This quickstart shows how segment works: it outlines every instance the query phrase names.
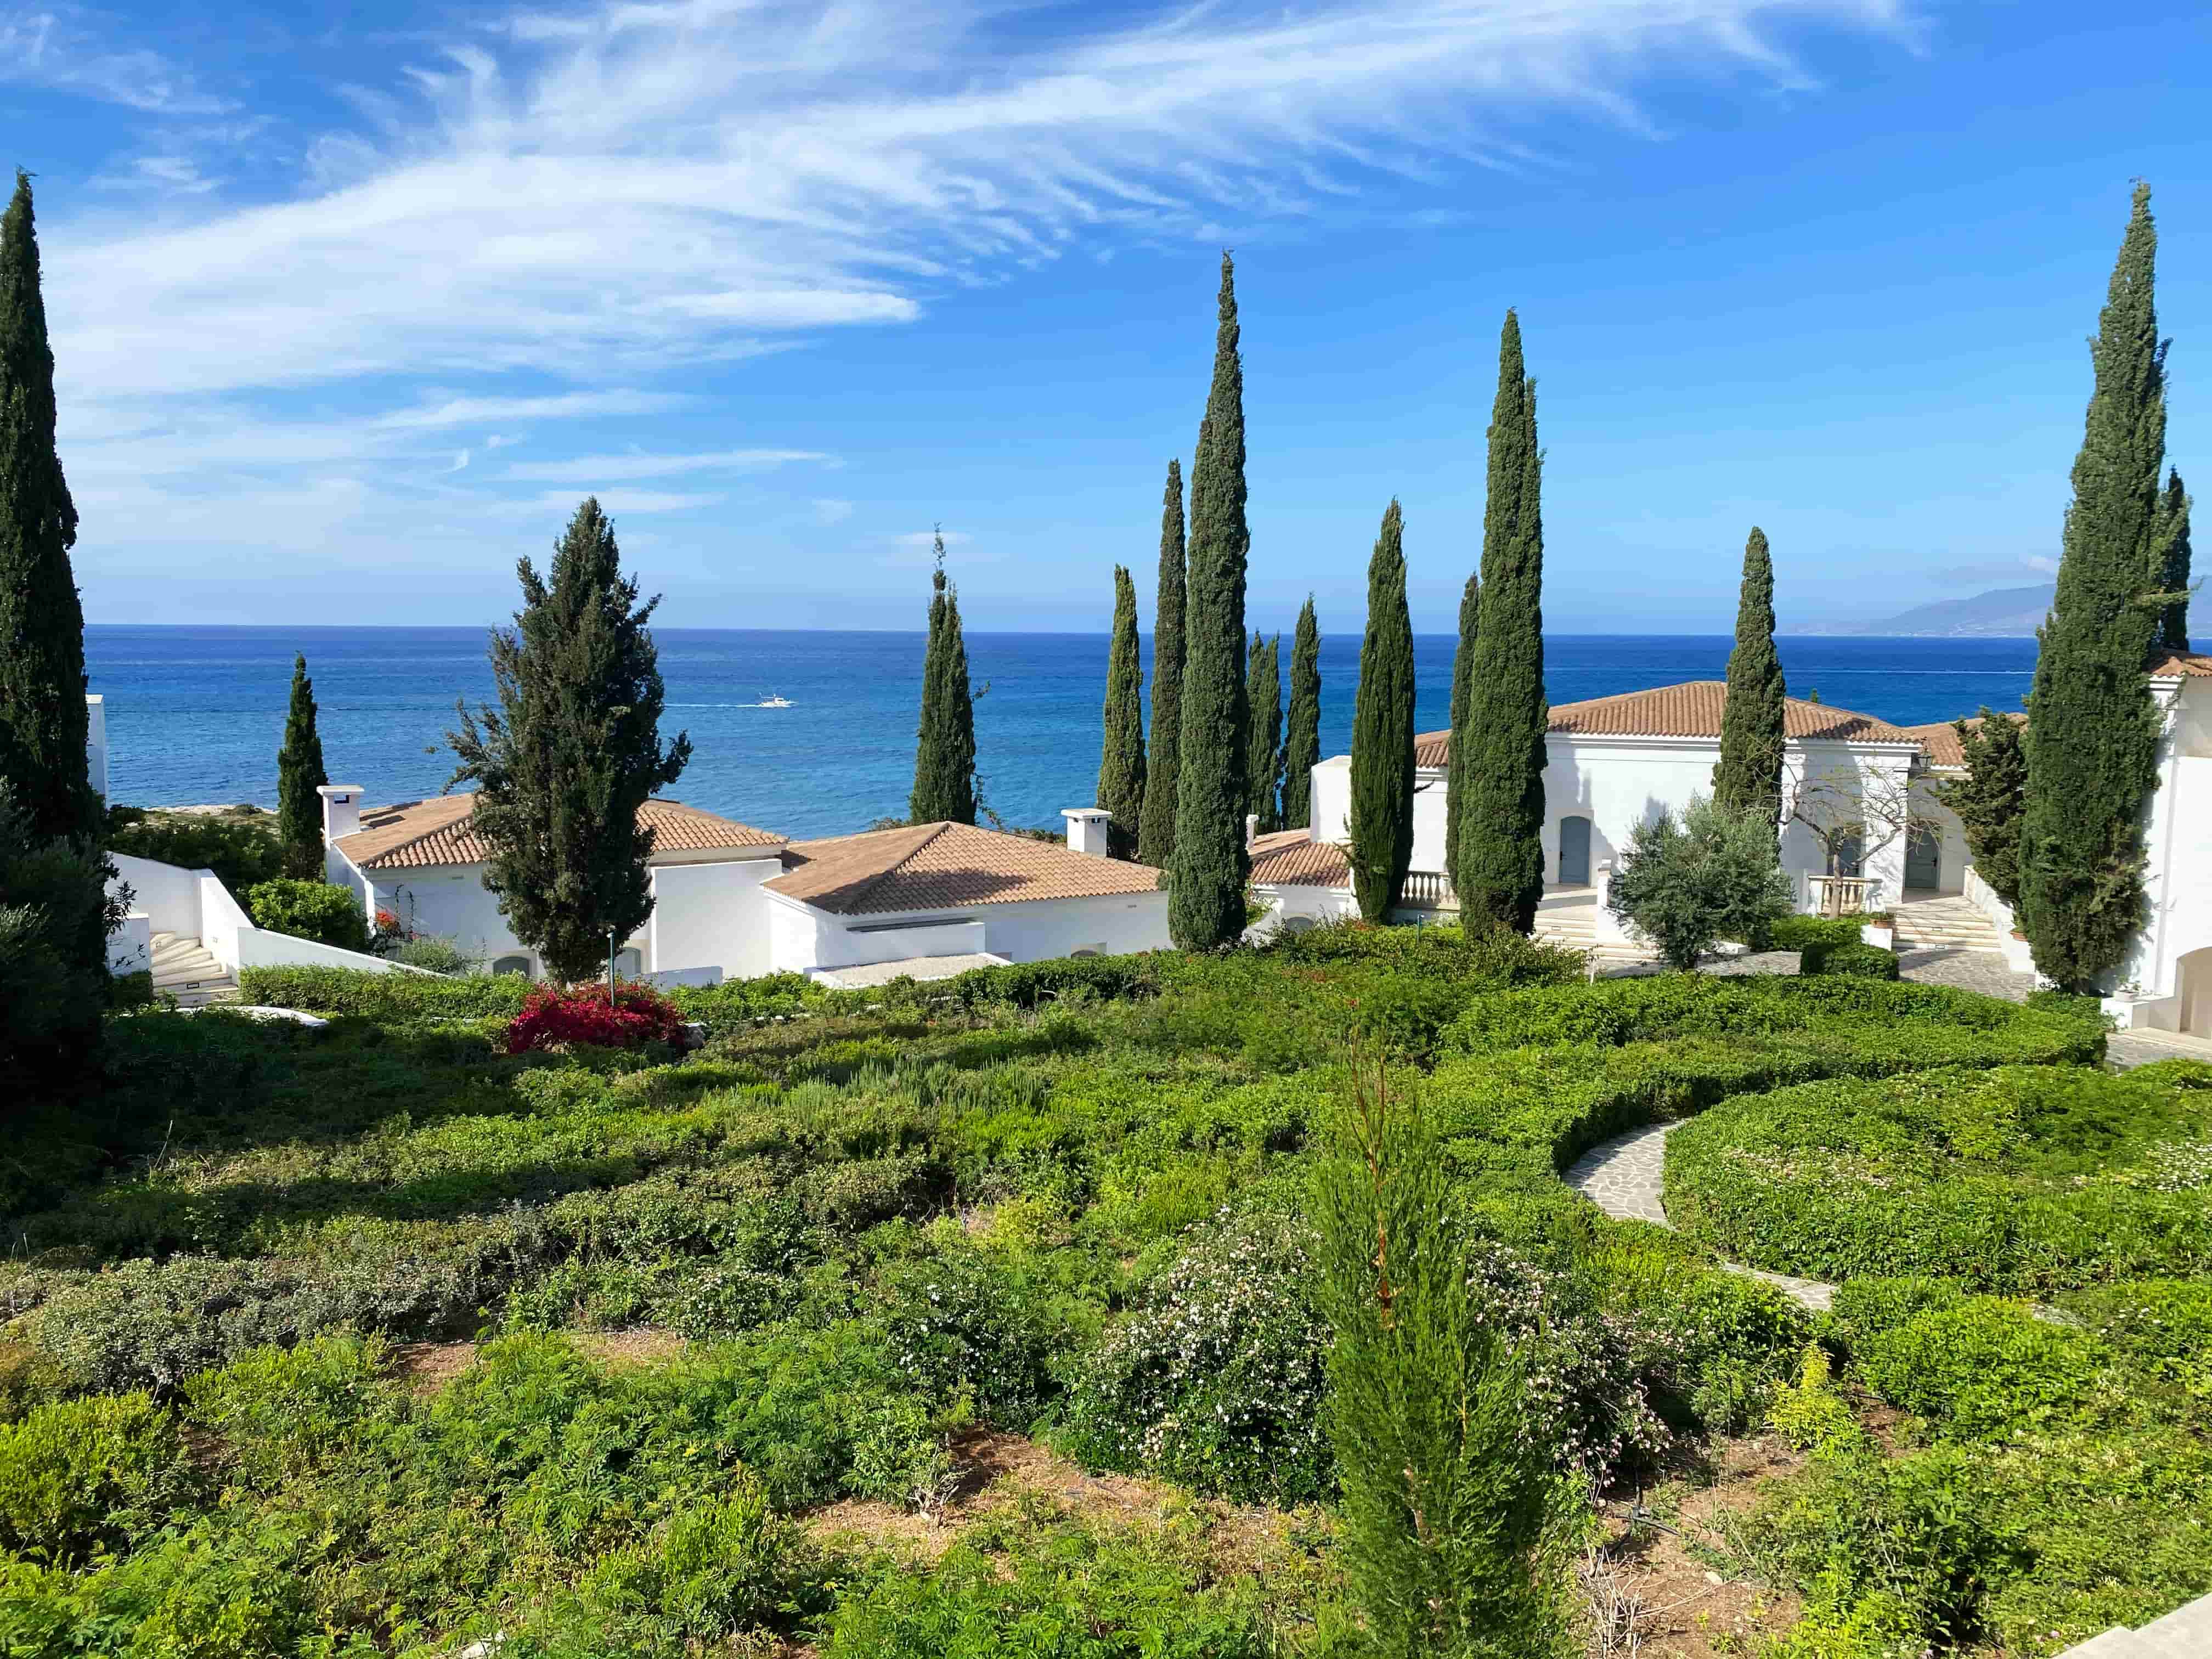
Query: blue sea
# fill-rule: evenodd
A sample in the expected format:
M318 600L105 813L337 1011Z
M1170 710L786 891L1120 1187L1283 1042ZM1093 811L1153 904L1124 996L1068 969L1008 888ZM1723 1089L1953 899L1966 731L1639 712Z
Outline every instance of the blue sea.
M359 784L373 803L437 793L453 771L445 740L458 699L486 700L494 691L481 629L167 627L94 625L85 631L91 690L106 696L112 799L140 805L249 802L271 806L294 651L305 652L316 690L326 763L333 781ZM910 777L924 639L919 633L661 629L656 630L668 702L664 730L688 730L696 752L672 797L793 837L845 832L904 810ZM975 684L980 770L984 798L1008 824L1060 826L1060 809L1092 802L1108 645L1104 635L969 633ZM1785 637L1778 642L1790 691L1909 725L2021 705L2034 667L2034 641ZM1548 696L1559 702L1724 674L1728 636L1566 636L1547 638ZM1349 631L1323 641L1323 754L1348 749L1359 639ZM1447 725L1453 637L1436 635L1416 641L1419 730ZM790 700L787 709L756 707L770 695Z

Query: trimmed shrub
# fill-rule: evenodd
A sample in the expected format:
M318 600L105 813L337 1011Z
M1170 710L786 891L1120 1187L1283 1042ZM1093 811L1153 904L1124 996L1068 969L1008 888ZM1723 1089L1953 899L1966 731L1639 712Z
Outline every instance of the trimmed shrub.
M773 1513L760 1482L741 1468L729 1473L723 1492L670 1516L647 1540L600 1557L586 1575L581 1588L584 1599L610 1612L653 1614L673 1635L710 1640L787 1622L787 1608L815 1589L820 1572L802 1526Z
M684 1020L681 1011L647 985L629 981L610 989L603 985L567 988L543 987L531 992L507 1032L507 1049L510 1054L573 1045L632 1049L651 1043L675 1044L682 1036Z
M273 813L248 817L164 812L118 806L110 810L106 848L111 851L191 870L208 868L231 893L243 896L248 890L283 876L283 851Z
M2020 1304L1993 1297L1972 1297L1947 1307L1925 1309L1899 1325L1862 1334L1852 1346L1853 1368L1871 1390L1935 1425L1948 1437L1992 1441L2078 1425L2091 1413L2107 1388L2110 1356L2096 1340L2080 1331L2040 1321Z
M452 975L474 972L481 964L482 959L463 950L454 938L434 935L420 935L410 938L390 952L391 960L438 974Z
M1802 951L1816 945L1852 945L1861 942L1862 917L1829 918L1807 915L1791 914L1772 919L1761 938L1748 942L1764 950Z
M61 1401L35 1408L18 1423L0 1427L0 1546L55 1565L78 1563L97 1547L120 1547L165 1518L198 1485L173 1419L142 1394Z
M1824 975L1852 976L1894 981L1899 977L1901 961L1895 951L1855 940L1843 943L1816 942L1804 945L1801 956L1800 975L1809 976Z
M369 944L368 922L357 896L349 889L325 881L279 878L250 887L241 896L246 909L258 927L351 951L367 952Z
M2085 1068L2028 1066L1977 1072L1933 1071L1909 1079L1829 1081L1734 1099L1668 1138L1665 1194L1669 1218L1690 1237L1758 1267L1830 1279L1903 1273L1958 1279L1984 1289L2038 1293L2132 1275L2202 1273L2212 1268L2212 1092L2148 1068L2119 1077Z
M2068 1297L2064 1307L2142 1370L2182 1389L2199 1405L2212 1404L2212 1280L2129 1279Z

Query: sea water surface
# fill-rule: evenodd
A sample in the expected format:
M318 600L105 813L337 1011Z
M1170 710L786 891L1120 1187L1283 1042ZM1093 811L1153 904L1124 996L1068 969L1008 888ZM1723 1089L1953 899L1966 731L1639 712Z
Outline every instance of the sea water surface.
M327 768L333 781L360 785L371 802L403 801L440 791L453 770L446 740L457 699L485 700L494 693L482 629L92 626L85 630L90 689L106 697L112 799L139 805L247 802L272 806L294 652L305 653L314 684ZM924 638L918 633L659 629L656 630L667 698L664 732L689 731L695 755L670 796L793 837L842 833L904 811L910 779ZM969 633L974 684L982 795L1007 824L1061 827L1059 811L1093 801L1108 647L1104 635ZM1790 690L1909 725L2021 706L2037 651L2033 639L1864 639L1807 636L1778 641ZM1556 703L1724 674L1728 636L1550 636L1546 640L1547 695ZM1323 638L1322 753L1348 749L1359 638L1350 632ZM1447 725L1453 637L1416 639L1419 730ZM789 700L788 708L758 708L770 696Z

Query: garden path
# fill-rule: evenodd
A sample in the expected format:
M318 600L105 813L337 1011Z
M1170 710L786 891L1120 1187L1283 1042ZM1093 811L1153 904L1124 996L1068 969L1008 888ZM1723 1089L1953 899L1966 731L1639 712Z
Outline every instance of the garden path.
M1648 1126L1594 1146L1571 1167L1563 1179L1569 1187L1587 1195L1611 1217L1643 1220L1669 1228L1663 1205L1664 1138L1680 1125L1679 1121ZM1809 1310L1825 1310L1830 1306L1836 1286L1825 1282L1785 1275L1731 1262L1723 1262L1727 1270L1765 1280Z

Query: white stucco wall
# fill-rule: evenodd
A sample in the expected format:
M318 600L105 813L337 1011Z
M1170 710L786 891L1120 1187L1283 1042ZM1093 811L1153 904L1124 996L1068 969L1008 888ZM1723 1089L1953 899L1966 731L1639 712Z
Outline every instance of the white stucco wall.
M1165 892L986 904L957 911L879 915L856 918L837 917L776 893L764 892L772 971L799 971L914 959L926 956L988 953L1017 962L1054 959L1084 949L1115 955L1170 946Z
M2212 757L2169 754L2160 771L2160 787L2151 796L2146 844L2146 881L2148 921L2116 981L2137 986L2137 997L2146 1002L2170 1002L2179 990L2177 966L2183 956L2212 945ZM2181 1012L2170 1006L2145 1009L2138 1023L2173 1029Z
M1299 920L1319 922L1352 919L1358 915L1356 896L1349 890L1302 885L1255 884L1255 898L1268 906L1268 913L1246 932L1245 938L1255 942L1264 940L1288 923Z
M1547 883L1559 879L1559 821L1578 815L1591 820L1589 858L1593 878L1601 862L1618 861L1633 829L1666 810L1680 811L1693 795L1709 794L1719 747L1717 739L1587 738L1555 734L1548 738L1543 847ZM1790 745L1784 757L1785 789L1807 775L1838 778L1846 793L1857 792L1871 779L1887 780L1889 787L1903 790L1911 759L1911 751L1818 743ZM1446 790L1443 770L1417 770L1412 869L1428 872L1443 869ZM1337 756L1314 769L1314 823L1316 839L1338 842L1346 839L1350 789L1350 757ZM1881 902L1894 902L1902 884L1905 839L1900 834L1886 846L1869 848L1864 872L1881 884ZM1782 867L1794 876L1825 871L1825 859L1817 839L1802 824L1790 824L1782 833Z
M649 870L655 907L646 926L645 966L661 974L714 966L726 977L752 977L771 971L769 927L760 884L781 873L781 859L772 856L712 862L655 865Z
M367 872L365 909L373 927L376 911L391 911L403 926L417 933L452 939L465 951L489 962L501 955L533 954L520 946L498 908L496 897L483 887L482 865L434 866L402 871Z
M99 694L87 694L86 698L88 721L87 757L89 782L105 804L108 798L108 746L105 720L104 696Z
M131 890L131 909L148 918L151 932L173 933L186 939L201 936L201 878L213 878L210 872L187 869L150 860L111 852L106 855L118 873L105 884L111 897L120 885Z

